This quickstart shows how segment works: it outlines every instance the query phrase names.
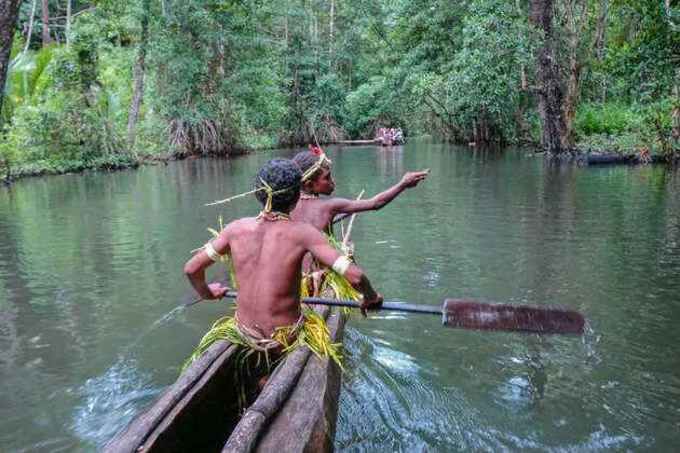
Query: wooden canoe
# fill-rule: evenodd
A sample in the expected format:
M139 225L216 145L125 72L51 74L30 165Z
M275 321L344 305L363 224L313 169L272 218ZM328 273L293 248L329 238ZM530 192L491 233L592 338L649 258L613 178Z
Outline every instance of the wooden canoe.
M301 348L289 354L273 374L253 404L239 418L236 386L233 382L235 346L224 340L214 344L179 377L156 401L148 410L138 416L106 445L104 452L141 452L254 451L317 452L332 451L335 432L341 377L340 369L332 361L319 359L306 348ZM333 342L341 342L346 318L338 311L324 307L317 310L326 318Z
M378 144L380 141L380 139L367 139L365 140L343 140L335 142L335 143L347 146L367 145Z

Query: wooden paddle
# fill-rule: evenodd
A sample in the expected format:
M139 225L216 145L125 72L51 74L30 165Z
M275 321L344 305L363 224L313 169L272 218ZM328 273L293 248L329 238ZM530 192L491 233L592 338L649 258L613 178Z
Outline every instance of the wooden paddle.
M373 309L399 312L429 314L441 316L445 327L479 330L488 330L530 332L544 334L583 334L585 319L580 313L565 308L507 304L487 303L469 299L446 299L441 307L417 304L404 303L397 301L386 301L380 306ZM361 309L361 304L355 301L329 299L314 297L307 297L300 301L307 304L354 308ZM237 298L237 292L230 291L224 295L229 298ZM184 305L189 307L199 302L203 299L196 299Z
M342 214L336 215L333 220L332 223L335 224L342 221L349 217L353 215L356 215L356 213L352 214L348 213L344 213Z

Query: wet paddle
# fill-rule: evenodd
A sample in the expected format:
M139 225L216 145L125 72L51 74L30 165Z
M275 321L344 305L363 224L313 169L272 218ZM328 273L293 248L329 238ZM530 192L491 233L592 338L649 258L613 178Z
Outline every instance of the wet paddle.
M396 301L386 301L374 310L381 310L438 315L442 317L443 325L447 327L480 330L513 331L546 334L583 334L585 319L581 314L573 310L557 307L549 307L522 305L488 303L467 299L446 299L441 307L425 305L404 303ZM361 308L360 303L354 301L329 299L314 297L302 298L302 303L340 307ZM230 291L224 296L230 298L237 298L237 292ZM194 305L203 299L197 299L185 304L187 306Z
M335 216L332 222L334 224L335 224L342 221L351 216L357 214L343 213L345 214L340 214Z

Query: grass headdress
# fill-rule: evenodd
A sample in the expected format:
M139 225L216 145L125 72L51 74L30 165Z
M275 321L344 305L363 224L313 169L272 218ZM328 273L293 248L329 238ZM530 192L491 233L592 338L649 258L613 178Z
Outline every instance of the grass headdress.
M261 168L256 177L255 189L207 204L209 206L227 203L239 198L254 194L263 205L262 213L266 214L276 211L286 211L297 199L299 195L302 174L296 164L287 159L272 159Z
M302 182L309 180L322 168L331 168L332 162L326 155L321 147L314 145L309 145L309 151L299 153L292 159L300 168L303 173L302 176Z

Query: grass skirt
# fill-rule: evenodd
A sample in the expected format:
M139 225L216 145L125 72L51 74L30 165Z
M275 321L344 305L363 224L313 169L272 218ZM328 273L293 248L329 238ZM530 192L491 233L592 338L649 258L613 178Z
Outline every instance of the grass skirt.
M270 357L269 348L265 349L257 346L257 341L245 334L239 328L235 317L227 316L218 319L200 341L195 350L183 366L182 371L205 352L216 341L225 340L245 348L249 354L257 353L261 355L269 367L276 364L279 359L289 352L301 346L306 346L319 358L329 358L341 366L342 355L340 343L332 343L329 330L324 319L317 313L309 307L302 307L302 313L304 321L299 329L295 332L295 326L278 327L271 336L271 340L279 344L281 353L277 358Z

